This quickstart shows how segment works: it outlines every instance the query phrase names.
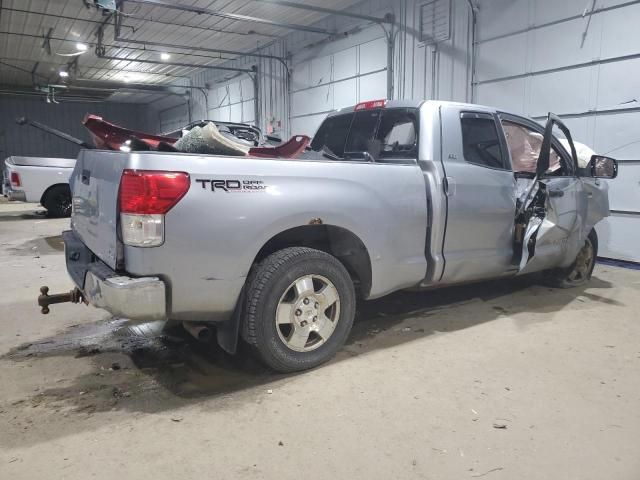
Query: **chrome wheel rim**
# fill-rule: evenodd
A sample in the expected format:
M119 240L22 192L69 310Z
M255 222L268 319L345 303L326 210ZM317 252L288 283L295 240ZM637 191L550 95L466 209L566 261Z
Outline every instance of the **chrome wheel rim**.
M277 335L287 347L296 352L308 352L316 349L328 341L335 330L340 314L340 299L338 291L331 281L320 275L305 275L297 279L289 285L281 297L277 305L275 318Z
M588 279L592 264L594 260L594 250L591 241L587 238L584 245L578 253L573 270L568 276L568 280L573 283L580 282Z

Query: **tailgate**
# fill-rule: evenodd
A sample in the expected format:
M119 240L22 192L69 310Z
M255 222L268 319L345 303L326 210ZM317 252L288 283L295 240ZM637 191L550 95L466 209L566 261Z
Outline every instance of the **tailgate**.
M115 270L117 266L121 245L118 239L118 193L121 176L129 158L128 153L94 150L84 150L80 153L70 181L70 185L72 193L73 211L71 220L72 228L88 248L105 263Z

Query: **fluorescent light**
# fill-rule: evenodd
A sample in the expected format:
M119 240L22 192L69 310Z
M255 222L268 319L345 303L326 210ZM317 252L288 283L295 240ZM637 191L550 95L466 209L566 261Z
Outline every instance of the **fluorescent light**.
M69 76L69 73L63 70L59 71L59 76L63 78L65 78Z
M169 53L163 52L160 56L161 60L166 61L170 59L171 55Z
M83 51L81 52L87 51L88 47L86 44L82 43L78 43L76 45L76 49L79 51Z

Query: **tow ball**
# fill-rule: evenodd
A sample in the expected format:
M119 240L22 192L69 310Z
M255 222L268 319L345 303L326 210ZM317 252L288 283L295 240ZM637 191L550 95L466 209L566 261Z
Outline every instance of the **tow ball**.
M48 295L49 287L43 285L40 289L41 295L38 296L38 304L41 308L41 314L48 314L50 310L49 305L68 302L77 303L84 302L84 298L81 290L77 287L67 293L54 294Z

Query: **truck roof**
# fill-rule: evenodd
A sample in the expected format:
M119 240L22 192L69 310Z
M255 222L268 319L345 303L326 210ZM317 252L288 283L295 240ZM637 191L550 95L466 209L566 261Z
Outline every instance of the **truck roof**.
M486 111L496 112L497 108L483 105L460 102L433 100L401 99L403 100L387 100L385 104L385 108L419 108L424 104L429 103L435 106L440 105L455 105L464 106L475 109L480 109ZM338 115L355 111L357 106L367 102L361 102L361 103L334 111L328 114L327 117ZM371 102L385 101L383 100L371 100Z

